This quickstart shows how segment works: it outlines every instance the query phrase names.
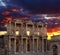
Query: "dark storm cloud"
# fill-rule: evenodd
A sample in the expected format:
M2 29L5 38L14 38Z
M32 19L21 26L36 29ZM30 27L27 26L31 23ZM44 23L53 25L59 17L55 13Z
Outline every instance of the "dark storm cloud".
M18 8L18 7L23 7L23 8L27 9L33 12L32 13L60 13L60 0L8 0L6 1L4 0L9 6L17 7ZM7 2L8 1L8 2ZM10 4L10 5L9 4Z
M35 14L40 13L40 14L44 13L42 14L46 13L50 16L51 14L50 15L47 13L52 13L52 14L55 13L53 14L60 13L60 0L3 0L6 5L6 7L0 6L0 22L2 22L2 20L5 21L4 19L7 17L11 17L12 15L13 18L20 17L20 15L24 16L21 14L21 10L20 12L16 12L16 10L15 11L11 9L18 9L19 11L22 7L25 11L25 9L29 11L31 11L31 13ZM48 27L54 27L58 25L59 27L60 25L60 20L56 20L58 19L54 20L50 21L52 20L45 20L45 19L42 21L49 23L48 24ZM2 30L6 30L4 26L5 25L1 25L0 23L0 29ZM9 15L8 15L4 14L6 15L2 14L6 11L10 12ZM31 18L31 20L36 21L38 21L38 18ZM59 23L57 25L54 23ZM40 22L41 20L42 22L41 18L40 17ZM55 16L55 15L51 15L53 16ZM21 8L20 9L20 7L21 7ZM9 18L8 19L9 21Z
M20 0L20 2L17 0L17 3L20 4L25 8L33 12L34 13L56 13L60 12L60 0Z

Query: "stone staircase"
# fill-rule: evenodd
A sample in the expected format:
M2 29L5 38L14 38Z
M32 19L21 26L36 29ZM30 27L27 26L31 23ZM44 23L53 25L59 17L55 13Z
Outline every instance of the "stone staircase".
M39 53L35 52L31 52L23 53L19 53L7 52L3 49L0 49L0 55L52 55L51 52L44 52L46 53L38 52Z
M12 53L9 55L46 55L43 53L35 53L30 52L26 53Z

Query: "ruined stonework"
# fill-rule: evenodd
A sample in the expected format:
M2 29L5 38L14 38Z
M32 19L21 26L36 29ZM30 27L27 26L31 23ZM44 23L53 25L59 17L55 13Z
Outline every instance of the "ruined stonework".
M27 20L23 20L15 19L16 20L9 21L7 25L7 35L8 39L7 37L8 43L6 43L8 52L9 55L48 55L47 48L47 27L46 23L40 22L42 21L36 22L32 22L31 20L25 21Z
M26 21L28 20L24 20L14 19L16 20L9 21L7 24L7 34L0 36L0 55L60 55L60 35L56 35L55 37L54 34L51 38L51 40L47 40L47 24L43 22L39 21L40 22L33 22L30 20Z

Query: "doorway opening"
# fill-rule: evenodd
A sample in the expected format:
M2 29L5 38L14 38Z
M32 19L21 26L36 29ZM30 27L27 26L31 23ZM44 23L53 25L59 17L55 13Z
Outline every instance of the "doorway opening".
M58 49L57 45L53 45L53 55L58 55Z

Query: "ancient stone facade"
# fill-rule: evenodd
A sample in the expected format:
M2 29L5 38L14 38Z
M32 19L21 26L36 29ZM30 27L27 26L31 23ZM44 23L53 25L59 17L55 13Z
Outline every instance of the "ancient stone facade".
M40 22L42 21L38 22L32 22L30 19L29 21L16 19L16 20L9 21L7 25L7 33L8 31L7 35L6 39L7 38L6 42L6 46L8 51L8 54L13 55L22 55L20 54L25 55L29 55L27 54L34 55L32 54L37 55L46 55L44 54L48 55L46 54L47 52L47 27L46 23Z
M3 36L4 35L0 36L0 55L60 55L60 35L56 35L55 37L54 34L51 38L51 40L47 40L47 27L46 23L40 22L42 21L38 22L32 22L30 19L29 21L23 20L16 20L18 19L10 21L7 23L7 34Z

